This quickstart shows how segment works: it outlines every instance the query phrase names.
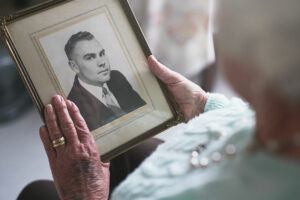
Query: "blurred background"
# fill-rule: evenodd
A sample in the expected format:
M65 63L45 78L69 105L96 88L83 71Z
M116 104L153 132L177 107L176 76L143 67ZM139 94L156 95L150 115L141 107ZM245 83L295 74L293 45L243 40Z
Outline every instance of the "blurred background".
M150 47L157 58L163 63L172 69L182 74L205 89L207 91L225 93L228 97L235 96L222 76L219 69L215 64L215 58L213 46L211 23L211 15L212 8L210 0L129 0L129 1L145 35ZM46 156L41 142L39 138L38 129L43 124L37 111L34 107L29 96L17 71L15 65L2 41L0 41L0 144L0 199L15 199L24 186L33 181L44 179L52 179L51 173ZM0 0L0 15L5 15L30 6L43 2L43 0ZM159 135L160 138L167 140L173 130Z

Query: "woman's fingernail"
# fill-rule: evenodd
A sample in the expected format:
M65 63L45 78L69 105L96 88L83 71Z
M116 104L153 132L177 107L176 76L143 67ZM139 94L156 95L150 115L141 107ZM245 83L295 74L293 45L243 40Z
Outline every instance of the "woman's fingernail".
M68 107L71 107L72 105L71 101L69 100L67 100L66 103Z
M52 105L50 104L49 103L46 107L46 113L52 113L53 109Z
M77 108L76 104L72 102L71 102L73 107L76 108Z
M57 103L61 102L60 97L59 95L55 95L54 97L53 95L52 102L53 103Z

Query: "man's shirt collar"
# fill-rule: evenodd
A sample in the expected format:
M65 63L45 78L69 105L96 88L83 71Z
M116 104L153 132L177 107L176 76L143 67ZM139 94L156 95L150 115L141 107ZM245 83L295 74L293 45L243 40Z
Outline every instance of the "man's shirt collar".
M100 86L96 86L88 84L80 80L80 78L78 78L78 80L81 86L84 88L99 100L107 107L107 105L105 97L103 93L103 89L102 87L105 87L113 100L119 108L121 108L117 100L114 95L109 89L106 82L105 82L101 88Z

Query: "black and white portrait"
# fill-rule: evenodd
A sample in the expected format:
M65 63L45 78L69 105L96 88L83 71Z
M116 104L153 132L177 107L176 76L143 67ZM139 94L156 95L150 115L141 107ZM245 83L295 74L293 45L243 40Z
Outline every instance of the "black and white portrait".
M41 45L49 63L66 97L77 105L81 113L85 119L91 131L109 123L145 105L146 102L141 95L142 91L133 68L130 66L114 30L106 14L102 13L79 22L67 25L44 36L39 38L40 45Z

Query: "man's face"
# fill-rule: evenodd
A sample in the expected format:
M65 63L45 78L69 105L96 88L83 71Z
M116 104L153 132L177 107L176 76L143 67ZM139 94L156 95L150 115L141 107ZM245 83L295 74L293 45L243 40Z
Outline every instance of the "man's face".
M69 63L72 69L77 73L79 78L83 81L89 84L96 85L102 85L106 82L110 80L110 64L106 56L105 51L101 44L95 39L89 40L78 41L73 50Z

